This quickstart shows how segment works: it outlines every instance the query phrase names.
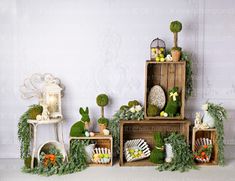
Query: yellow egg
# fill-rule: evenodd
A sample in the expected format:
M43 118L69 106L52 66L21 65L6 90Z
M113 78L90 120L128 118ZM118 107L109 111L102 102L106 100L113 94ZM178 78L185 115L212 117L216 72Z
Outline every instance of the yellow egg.
M166 60L164 58L160 58L160 61L163 62Z

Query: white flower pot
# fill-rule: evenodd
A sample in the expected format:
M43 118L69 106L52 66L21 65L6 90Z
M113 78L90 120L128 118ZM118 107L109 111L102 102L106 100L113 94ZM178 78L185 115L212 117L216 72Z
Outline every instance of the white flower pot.
M214 128L215 126L215 122L213 118L212 118L208 112L209 111L205 111L203 118L203 123L208 125L210 129L211 128Z
M166 156L165 161L169 163L170 162L171 162L174 156L173 153L171 144L165 144Z

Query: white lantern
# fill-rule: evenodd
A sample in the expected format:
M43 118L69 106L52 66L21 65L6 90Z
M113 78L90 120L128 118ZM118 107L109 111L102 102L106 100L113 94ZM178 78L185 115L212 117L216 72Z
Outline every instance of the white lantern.
M57 118L62 117L61 106L61 93L62 89L58 84L54 83L46 83L43 92L43 101L48 107L47 106L49 113L49 117L52 118Z

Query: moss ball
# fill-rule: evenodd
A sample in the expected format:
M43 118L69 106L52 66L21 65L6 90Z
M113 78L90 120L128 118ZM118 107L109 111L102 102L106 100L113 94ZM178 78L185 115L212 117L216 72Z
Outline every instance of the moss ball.
M104 124L105 126L109 126L108 125L109 120L106 118L105 118L102 117L98 119L98 123L100 124Z
M97 96L96 101L97 105L103 107L107 105L109 101L109 99L107 95L105 94L101 94Z
M157 106L151 104L149 105L148 106L147 111L147 115L150 116L157 116L159 114L159 110Z
M40 105L35 105L31 107L30 108L28 111L28 118L31 119L36 119L37 115L41 115L43 111L43 107Z
M130 101L129 100L128 105L130 108L134 106L140 105L140 103L136 100L132 100L134 101Z
M120 108L120 110L124 111L125 110L129 109L129 106L125 105L122 105Z
M171 32L176 33L180 32L182 30L182 26L181 22L177 21L173 21L172 23L171 21L170 28Z

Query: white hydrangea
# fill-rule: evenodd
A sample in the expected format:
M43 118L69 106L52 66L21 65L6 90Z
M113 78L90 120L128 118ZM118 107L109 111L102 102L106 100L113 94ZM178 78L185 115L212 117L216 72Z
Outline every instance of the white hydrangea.
M135 111L138 112L142 110L142 106L138 105L136 106L135 107Z
M208 109L208 104L203 104L202 106L202 110L207 111Z
M136 109L135 111L135 107L131 107L129 110L130 112L135 113Z

